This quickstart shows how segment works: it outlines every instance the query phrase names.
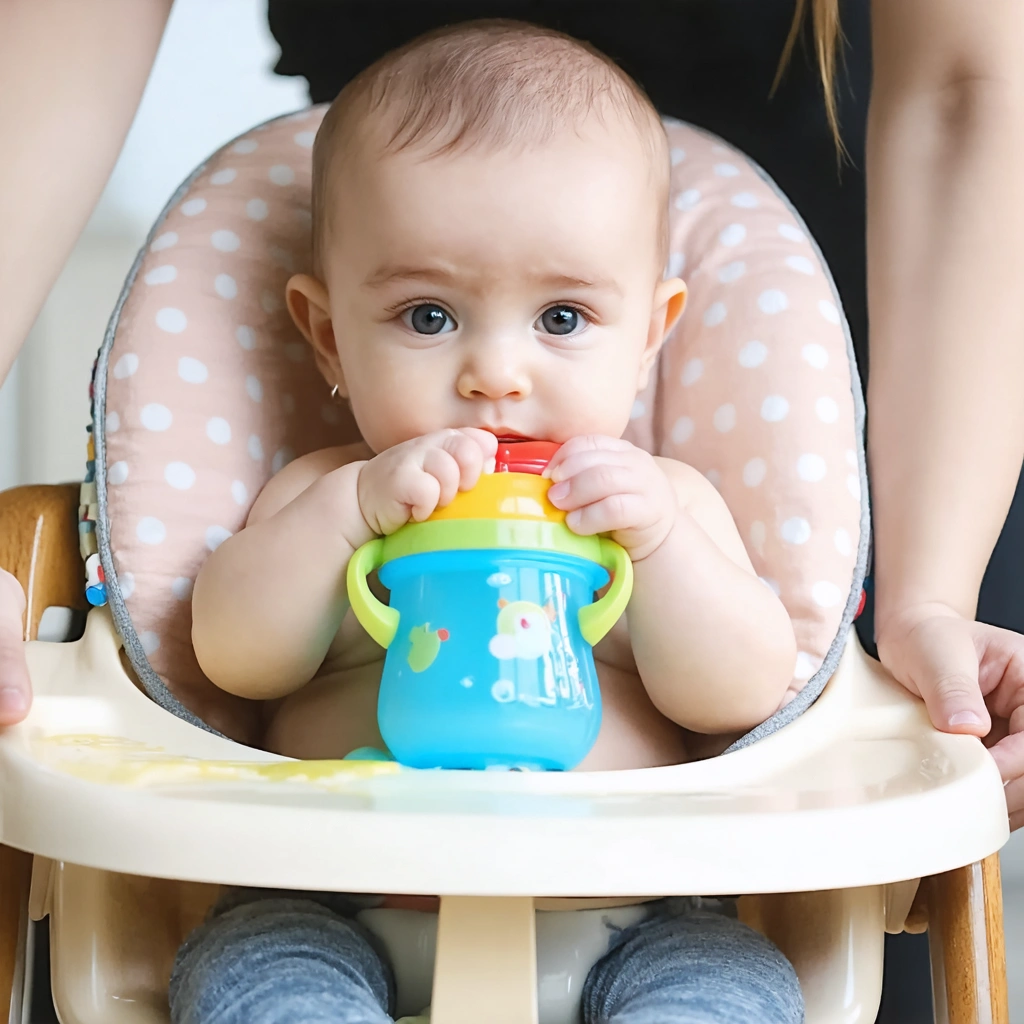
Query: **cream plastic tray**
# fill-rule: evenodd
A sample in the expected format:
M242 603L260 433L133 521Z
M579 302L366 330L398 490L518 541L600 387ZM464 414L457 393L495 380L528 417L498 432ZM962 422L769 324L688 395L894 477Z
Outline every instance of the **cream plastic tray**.
M754 746L712 760L670 768L588 774L420 772L358 762L294 762L235 744L183 723L149 701L121 669L118 640L106 610L90 612L84 638L71 644L29 644L30 667L37 698L27 722L0 735L2 842L53 859L116 872L193 881L355 891L494 896L575 896L794 892L867 886L918 878L978 861L1000 848L1009 834L998 770L978 739L940 734L929 725L923 705L886 676L851 638L838 671L817 703L795 723Z

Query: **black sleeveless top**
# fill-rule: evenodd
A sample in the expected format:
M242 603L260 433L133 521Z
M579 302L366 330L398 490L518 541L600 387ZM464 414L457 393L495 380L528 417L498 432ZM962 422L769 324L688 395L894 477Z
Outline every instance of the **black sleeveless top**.
M553 27L588 41L620 63L645 89L659 110L715 132L756 160L787 194L817 239L835 278L851 328L861 374L867 374L867 340L864 145L871 72L869 0L839 0L845 44L836 87L842 137L851 158L840 167L807 34L774 97L769 94L794 11L794 0L269 0L269 25L282 50L276 73L306 77L312 102L331 101L348 80L387 51L432 28L472 18L509 17ZM1012 570L1024 558L1024 488L1020 488L982 589L979 618L1024 631L1024 575ZM870 646L871 622L867 614L859 630Z
M834 142L824 112L821 85L808 48L798 48L785 79L773 99L768 96L793 15L793 0L414 0L269 0L269 25L282 50L276 73L307 78L312 102L330 101L354 75L391 49L434 27L473 18L508 17L551 26L588 41L620 63L646 90L658 110L716 132L760 163L791 199L817 239L834 274L854 336L861 368L866 366L865 242L863 148L870 75L868 0L843 3L842 24L847 41L846 69L837 89L844 142L853 162L839 169Z

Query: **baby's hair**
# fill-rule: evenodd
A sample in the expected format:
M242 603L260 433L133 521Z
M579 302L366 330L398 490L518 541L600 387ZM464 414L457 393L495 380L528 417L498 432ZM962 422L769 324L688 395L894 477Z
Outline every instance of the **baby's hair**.
M653 183L664 209L658 240L661 252L667 251L669 162L667 139L657 112L639 85L607 56L583 42L555 30L511 20L491 19L461 23L429 32L382 57L347 84L329 108L317 133L313 153L313 255L315 272L321 273L326 220L323 214L329 206L332 164L348 148L374 143L384 156L420 146L431 156L477 147L498 150L544 144L566 128L578 129L589 116L622 120L631 126L651 163ZM373 113L382 114L369 137L361 125Z

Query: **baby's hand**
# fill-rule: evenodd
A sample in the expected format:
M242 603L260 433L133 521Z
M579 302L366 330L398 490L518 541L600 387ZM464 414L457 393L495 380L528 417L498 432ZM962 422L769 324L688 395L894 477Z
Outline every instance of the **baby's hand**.
M426 519L438 508L448 505L460 490L468 490L475 485L488 462L494 463L498 440L489 432L473 428L440 431L396 445L367 462L360 470L357 489L360 510L370 529L378 535L389 535L411 519L418 522Z
M568 512L566 523L573 531L582 535L607 533L628 552L634 561L641 560L658 548L672 529L677 511L676 497L672 484L650 454L622 439L592 435L574 438L560 448L545 472L554 482L547 495L554 506Z

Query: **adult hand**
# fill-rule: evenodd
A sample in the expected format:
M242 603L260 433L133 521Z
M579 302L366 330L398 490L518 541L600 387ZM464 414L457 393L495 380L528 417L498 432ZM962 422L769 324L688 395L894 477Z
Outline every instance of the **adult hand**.
M26 603L22 586L12 574L0 569L0 726L16 724L25 718L31 706L31 686L24 651L24 632L22 620Z
M1011 830L1024 825L1024 635L964 618L950 607L937 603L916 606L891 617L878 628L878 653L883 665L910 691L923 698L934 726L943 731L983 737L1003 777Z

